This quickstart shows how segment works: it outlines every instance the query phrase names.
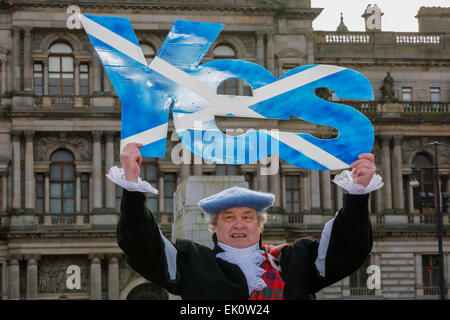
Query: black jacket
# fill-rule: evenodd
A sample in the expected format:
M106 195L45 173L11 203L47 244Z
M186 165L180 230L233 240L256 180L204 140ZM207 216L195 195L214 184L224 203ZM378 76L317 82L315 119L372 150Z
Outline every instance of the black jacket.
M217 245L212 249L189 240L177 240L175 244L177 251L177 275L175 280L170 280L167 265L163 241L153 215L146 207L145 193L124 191L121 206L121 214L117 229L117 238L120 248L125 252L129 265L146 279L164 288L172 294L179 295L184 299L196 300L249 299L247 283L244 275L238 266L216 258L216 254L222 250ZM368 212L368 195L355 195L345 194L343 207L333 222L325 263L325 278L320 275L314 264L318 253L319 241L308 238L302 238L283 248L280 260L281 276L285 282L284 299L310 299L310 295L350 275L362 265L372 249L372 232Z

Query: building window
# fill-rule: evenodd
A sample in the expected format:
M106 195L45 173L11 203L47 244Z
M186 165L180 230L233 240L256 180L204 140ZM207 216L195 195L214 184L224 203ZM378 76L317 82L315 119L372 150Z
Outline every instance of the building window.
M430 100L433 102L440 102L441 100L440 88L438 87L432 87L434 88L430 88Z
M412 88L410 87L402 87L401 91L402 97L402 101L411 101L412 99Z
M237 165L228 165L216 164L216 175L221 176L228 175L226 176L233 175L239 175L239 166Z
M144 161L141 167L140 174L141 179L146 181L157 189L158 189L158 168L156 160L150 161ZM150 192L146 193L147 197L146 203L149 210L154 213L159 212L159 206L158 195L157 195Z
M173 211L173 204L174 194L176 187L177 175L174 173L165 173L164 176L164 211L167 212L172 213Z
M80 180L81 184L81 212L85 213L89 212L89 174L87 173L83 173Z
M301 179L299 175L286 175L285 178L286 201L286 211L291 214L297 214L301 213L301 207L300 202L301 194Z
M299 66L298 64L283 64L281 68L280 74L281 72L280 76L283 75L289 71Z
M370 263L370 256L368 256L361 267L356 271L350 275L350 295L354 296L369 295L375 295L375 289L367 289L367 280L369 276L367 272L367 268L369 267Z
M422 275L423 283L424 295L437 295L439 292L439 287L438 283L439 279L439 259L438 255L422 255Z
M45 189L45 177L43 173L40 173L36 174L36 186L35 184L36 190L36 213L40 214L44 213L44 209Z
M146 61L148 66L149 65L150 65L153 60L155 56L155 51L153 47L148 44L142 44L141 47L142 50Z
M79 91L81 96L88 96L89 94L89 65L86 63L81 63L79 66Z
M430 159L425 153L419 153L414 156L413 160L414 170L413 174L415 179L419 182L419 186L413 189L413 195L414 209L418 210L421 213L427 213L431 214L434 213L435 200L434 199L434 177L432 165L432 161Z
M73 213L74 211L75 188L74 163L74 159L71 153L65 150L58 150L52 154L51 158L50 173L50 213Z
M73 52L70 46L62 42L57 42L52 45L49 50L49 83L49 94L51 95L66 96L74 94L74 73Z
M33 89L34 95L43 95L43 64L40 62L38 62L33 64Z
M217 94L226 95L234 95L253 96L252 90L250 85L245 81L241 79L227 79L220 84L217 89ZM226 44L220 44L214 48L213 53L214 59L236 59L237 57L236 51L230 46Z

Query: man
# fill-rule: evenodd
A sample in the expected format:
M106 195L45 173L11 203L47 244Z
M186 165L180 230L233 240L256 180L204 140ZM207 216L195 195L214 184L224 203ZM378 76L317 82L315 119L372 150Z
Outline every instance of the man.
M140 144L131 143L126 145L120 156L123 172L115 166L108 175L112 181L124 187L120 218L117 230L118 243L126 255L130 266L145 278L172 293L187 299L312 299L317 291L338 281L356 271L364 262L372 248L372 234L368 211L368 193L383 186L380 176L375 174L374 158L372 154L363 154L351 166L352 172L344 171L334 181L348 191L344 196L343 208L325 225L320 241L304 237L292 243L276 247L262 244L260 235L266 218L262 212L273 204L274 198L272 194L254 191L238 187L231 188L201 200L199 204L202 210L210 215L210 229L213 233L214 249L209 248L188 240L178 239L174 245L163 236L146 204L145 191L158 192L139 178L142 157L139 151Z

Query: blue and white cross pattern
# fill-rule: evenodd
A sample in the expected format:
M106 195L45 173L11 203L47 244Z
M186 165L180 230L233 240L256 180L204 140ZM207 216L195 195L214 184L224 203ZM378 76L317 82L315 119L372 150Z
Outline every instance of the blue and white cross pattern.
M223 24L183 21L176 21L153 61L148 66L131 24L128 18L87 15L80 15L80 20L90 39L122 103L121 150L129 141L144 144L140 149L142 155L148 157L164 157L168 130L169 108L173 105L173 118L176 131L185 147L193 153L210 162L228 164L242 164L254 162L275 153L287 162L302 168L320 170L346 169L362 153L370 152L374 142L374 131L370 120L354 108L324 100L313 94L316 88L326 87L334 91L339 98L366 100L373 99L373 90L368 80L362 74L347 68L330 65L308 65L294 68L278 79L273 74L263 67L251 62L231 59L214 60L200 65L201 61L216 39L224 26ZM235 135L225 134L216 125L215 116L229 116L259 119L277 119L288 120L292 116L317 125L335 128L339 133L335 138L321 139L306 133L254 129ZM234 96L217 94L217 88L223 81L234 78L244 79L252 88L253 96Z

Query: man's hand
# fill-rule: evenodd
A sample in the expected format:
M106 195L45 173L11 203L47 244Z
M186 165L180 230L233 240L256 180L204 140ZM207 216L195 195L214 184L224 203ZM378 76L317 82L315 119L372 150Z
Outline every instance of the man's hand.
M120 159L123 169L124 169L125 179L132 182L137 182L140 172L140 166L142 163L142 156L138 148L144 145L137 143L128 143L122 151L120 155Z
M370 153L365 153L358 156L359 160L357 160L351 164L350 168L353 168L352 174L354 183L364 185L362 186L367 187L376 171L376 167L374 163L374 155Z

